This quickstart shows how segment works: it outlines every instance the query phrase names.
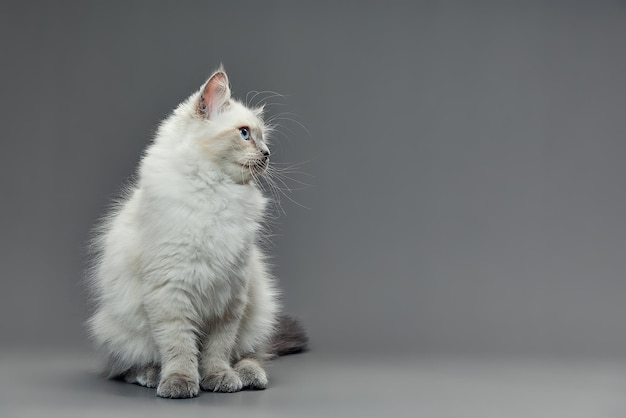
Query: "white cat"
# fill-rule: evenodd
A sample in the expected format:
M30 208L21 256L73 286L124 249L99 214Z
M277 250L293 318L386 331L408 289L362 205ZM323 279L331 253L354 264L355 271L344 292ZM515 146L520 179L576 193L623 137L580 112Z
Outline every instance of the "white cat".
M268 382L261 363L264 358L306 349L306 336L298 324L290 318L278 315L277 295L263 255L257 243L262 227L267 200L254 182L268 167L270 154L266 141L267 129L262 118L262 109L250 109L232 97L226 72L220 67L203 87L178 106L160 126L153 142L147 149L141 161L136 182L99 228L94 244L97 256L89 275L89 284L94 296L94 313L87 323L95 343L108 359L107 376L150 387L157 387L157 396L173 398L195 397L200 389L221 392L235 392L243 388L264 389Z

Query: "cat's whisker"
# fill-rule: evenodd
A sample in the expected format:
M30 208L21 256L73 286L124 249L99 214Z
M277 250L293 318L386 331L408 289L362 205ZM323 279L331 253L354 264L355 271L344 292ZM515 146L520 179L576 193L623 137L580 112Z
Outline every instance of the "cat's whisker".
M279 126L275 126L277 127L272 128L272 133L276 132L277 133L281 135L286 139L288 140L290 139L288 135L283 132L279 129ZM279 140L280 139L275 136L273 136L273 139Z
M303 180L300 179L299 180L297 176L304 176L308 177L313 178L313 176L303 172L299 171L275 171L275 173L283 178L293 181L302 183L304 185L308 184Z
M294 204L302 208L310 210L310 208L303 205L299 203L294 200L286 193L279 187L277 187L277 190L286 198Z
M253 179L255 183L263 192L265 195L267 192L267 191L262 181L261 180L260 176L256 175L253 174Z
M249 102L247 98L249 96L247 95L246 94L246 98L247 104L246 102L247 107L251 107L252 103L257 96L261 94L265 93L265 91L252 91L248 93L256 93L250 98Z
M252 105L252 104L256 98L260 95L266 94L270 94L271 95L265 98L260 98L256 105L254 105L254 107L258 107L260 102L263 100L268 100L271 98L279 97L284 98L287 96L281 94L274 91L266 90L262 91L257 91L255 95L250 99L248 106Z
M269 178L268 177L269 182L268 183L273 190L273 193L277 209L278 209L280 214L285 215L286 215L286 212L283 206L281 196L280 190L279 188L273 179Z
M286 214L282 206L280 193L277 191L279 190L276 185L271 176L265 176L265 179L268 185L272 191L273 201L279 213Z
M303 208L310 209L289 197L286 192L291 193L296 190L301 190L301 188L293 188L287 185L285 181L278 175L276 171L269 171L266 176L267 181L268 179L268 184L271 184L272 186L278 193L286 198L293 203ZM278 182L280 182L286 190L279 186ZM284 210L281 204L281 208L284 214ZM280 197L279 195L278 201L280 201Z
M287 191L292 192L292 189L279 177L281 176L276 175L275 178L277 180L285 187Z
M270 102L264 102L263 105L263 107L268 108L272 106L289 106L289 104L288 103Z
M278 179L287 186L290 192L295 191L304 190L313 186L312 184L306 183L278 171L272 171L271 175L274 176ZM300 185L305 187L294 187L286 185L287 182L292 182Z
M288 106L288 104L287 103L273 102L269 102L270 99L273 99L277 97L284 97L282 96L272 95L264 98L260 98L257 102L256 106L262 106L266 107L275 106Z
M305 187L290 187L291 192L292 191L296 191L303 190L314 186L311 184L305 183L293 178L287 176L283 174L276 173L272 173L272 175L276 176L278 178L282 176L284 180L296 183Z
M255 93L258 91L254 90L251 90L246 93L245 99L246 107L250 107L249 96L251 93Z
M292 175L295 176L303 176L311 178L314 178L314 176L307 173L301 171L281 170L279 171L275 171L277 175L280 175L287 179L295 181L302 182L305 184L303 180L300 180L296 177L292 177Z
M285 137L287 140L291 140L292 137L297 135L296 134L296 133L285 125L279 125L279 130L277 127L276 131L282 133ZM288 131L291 135L287 135L283 132L280 129L284 129Z
M301 162L293 163L289 163L273 162L272 164L274 169L277 170L290 172L289 171L295 168L299 168L305 164L309 164L309 163L314 160L306 160ZM314 176L312 175L304 172L300 172L304 175L305 175L312 177ZM281 165L285 167L280 167Z
M311 139L312 136L309 130L300 122L295 119L291 118L280 117L276 117L272 119L271 120L272 123L277 120L282 120L292 122L296 124L302 128L307 134ZM284 125L280 125L282 126L286 128ZM290 130L290 132L292 132L293 133L294 132Z

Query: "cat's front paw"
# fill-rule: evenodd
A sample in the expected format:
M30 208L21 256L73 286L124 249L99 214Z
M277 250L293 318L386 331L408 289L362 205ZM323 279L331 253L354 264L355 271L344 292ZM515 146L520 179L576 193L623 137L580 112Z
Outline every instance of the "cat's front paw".
M213 372L202 378L200 385L203 390L215 392L237 392L241 390L243 386L243 384L239 376L232 370L224 370L217 372Z
M157 395L164 398L188 398L197 397L199 390L199 386L198 382L182 374L171 374L173 375L166 376L161 379L157 388Z
M268 384L268 380L265 371L257 361L249 359L242 359L234 368L242 380L244 387L255 390L261 390L266 388Z

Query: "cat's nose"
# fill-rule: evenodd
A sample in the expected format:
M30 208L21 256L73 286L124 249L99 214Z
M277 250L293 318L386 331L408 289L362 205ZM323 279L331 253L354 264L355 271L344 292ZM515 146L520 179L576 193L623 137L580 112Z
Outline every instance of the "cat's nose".
M265 149L267 150L263 150L262 152L265 158L268 158L270 156L270 152L269 149Z

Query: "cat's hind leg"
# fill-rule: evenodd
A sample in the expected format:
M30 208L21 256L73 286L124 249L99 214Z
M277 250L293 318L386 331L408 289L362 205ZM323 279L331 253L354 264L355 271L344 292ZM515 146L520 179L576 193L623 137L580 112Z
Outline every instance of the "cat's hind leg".
M160 376L160 366L153 364L146 365L132 367L121 376L126 382L131 383L150 388L156 388L159 382Z

